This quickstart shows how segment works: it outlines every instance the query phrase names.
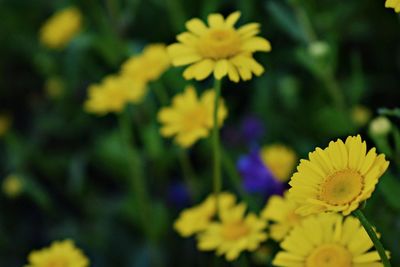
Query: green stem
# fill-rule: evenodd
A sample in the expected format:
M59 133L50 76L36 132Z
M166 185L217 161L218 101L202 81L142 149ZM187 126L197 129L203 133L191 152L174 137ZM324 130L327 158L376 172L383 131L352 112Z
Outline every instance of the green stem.
M162 82L160 80L156 82L155 82L153 87L153 91L160 104L163 106L165 106L167 105L169 101L169 97L167 93L166 89Z
M149 201L148 197L142 168L141 169L140 157L135 145L131 137L133 134L131 124L131 120L129 117L128 109L121 112L118 117L119 127L121 135L121 140L122 148L126 157L129 174L128 180L130 185L131 194L136 198L136 202L138 206L138 212L140 219L140 223L143 230L148 237L151 237L151 228L148 223L149 219Z
M219 134L218 115L218 111L220 99L221 89L221 80L215 79L214 83L215 97L213 117L213 131L212 135L213 141L214 167L213 165L213 184L214 194L216 198L216 206L217 214L219 214L219 194L221 190L222 184L221 170L220 139Z
M345 100L341 90L337 82L333 76L333 73L329 71L322 75L321 79L328 93L338 109L344 109L345 107Z
M190 160L188 155L186 151L182 149L183 150L178 151L180 163L181 165L184 178L185 182L189 188L190 193L194 194L193 195L195 200L197 200L197 196L198 196L196 188L197 188L196 183L197 179Z
M391 267L391 265L387 255L384 248L377 235L372 226L361 210L357 210L352 213L358 218L366 231L374 244L375 247L382 261L384 267Z

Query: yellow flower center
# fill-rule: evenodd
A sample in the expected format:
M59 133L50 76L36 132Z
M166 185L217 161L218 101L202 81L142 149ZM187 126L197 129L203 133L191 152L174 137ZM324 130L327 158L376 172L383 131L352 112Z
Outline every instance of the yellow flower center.
M210 29L208 33L201 37L200 38L198 46L198 49L201 55L205 58L209 58L217 60L221 59L225 59L233 56L239 53L241 48L241 39L238 33L234 29L230 28L224 29Z
M335 205L342 205L350 203L362 192L363 184L363 178L358 172L351 170L343 170L335 173L328 177L324 182L321 187L320 195L320 199L330 204Z
M198 106L187 112L182 118L182 128L186 131L192 131L200 127L204 127L206 123L207 119L207 114L206 110L202 107Z
M231 223L224 225L222 231L222 236L227 240L237 240L245 236L249 233L250 229L249 228L243 221L238 221L240 222Z
M306 260L305 267L352 267L352 256L350 252L342 246L334 244L325 244L318 247L308 256Z

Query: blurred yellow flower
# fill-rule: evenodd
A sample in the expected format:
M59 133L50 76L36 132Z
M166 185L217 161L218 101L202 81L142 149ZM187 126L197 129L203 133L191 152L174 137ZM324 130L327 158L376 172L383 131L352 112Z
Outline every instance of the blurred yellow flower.
M40 250L31 252L28 257L29 264L26 267L76 267L85 267L89 266L89 261L87 257L83 253L83 252L74 245L73 241L69 240L63 241L56 241L52 243L50 247L44 248Z
M185 148L189 147L194 144L197 140L208 136L213 127L213 116L215 93L212 89L205 91L199 99L193 86L188 86L183 93L175 96L172 102L172 106L163 108L158 112L158 119L163 125L160 131L162 136L167 137L175 136L176 143ZM227 115L227 110L222 99L219 104L218 113L218 122L221 127Z
M174 228L180 235L184 237L188 237L198 233L204 230L209 225L216 214L216 199L214 195L210 195L207 199L198 205L190 208L186 209L180 213L179 217L174 224ZM220 208L224 209L234 205L236 200L235 196L229 193L223 192L219 194L218 202L219 201Z
M59 77L52 77L48 79L47 80L45 84L45 90L48 96L51 98L55 99L60 97L64 92L64 84L61 78Z
M100 115L104 115L111 112L115 112L117 113L122 111L128 103L139 103L145 95L147 88L143 82L131 79L124 76L110 75L105 78L100 84L91 85L88 90L88 98L84 105L85 110L90 113L94 113Z
M378 267L383 266L377 251L368 251L374 246L367 233L356 218L350 216L345 218L339 214L327 213L309 217L303 220L301 224L295 227L285 239L280 243L283 250L276 255L273 261L273 266L288 267L296 267L300 266L315 267Z
M10 116L9 116L5 114L0 114L0 137L4 136L8 131L11 125L11 120Z
M271 45L265 38L255 36L259 33L260 24L256 23L247 24L237 29L234 27L240 16L240 12L233 12L225 20L221 14L210 14L208 17L208 28L200 19L196 18L189 20L186 24L187 32L182 33L177 36L178 43L174 43L168 47L168 52L174 66L192 65L187 67L183 74L185 79L191 79L202 80L208 77L213 72L216 79L221 79L227 75L231 81L237 82L241 79L246 80L250 80L253 74L259 76L264 72L264 68L253 58L253 53L259 51L267 52L271 50Z
M126 76L133 79L142 81L148 83L146 82L154 81L160 78L163 73L170 67L170 59L167 53L166 46L163 44L151 44L146 46L141 54L133 56L126 61L122 66L121 71L121 75Z
M371 118L372 114L371 110L366 107L361 105L357 105L351 109L351 116L352 120L356 125L361 127L367 124L368 122Z
M74 7L68 7L57 12L48 19L45 23L40 30L40 40L42 44L50 48L55 49L60 49L64 47L77 35L81 28L82 20L82 15L78 8Z
M300 223L304 217L295 213L295 210L299 207L294 201L290 200L287 193L285 193L284 197L278 195L274 195L270 197L265 207L261 212L261 217L264 219L275 222L270 226L270 234L272 239L279 241L283 239L289 232L292 228Z
M388 118L383 116L378 116L380 117L375 118L370 122L369 129L370 134L374 136L386 136L391 131L392 125L389 119Z
M385 5L386 8L392 8L396 11L395 12L399 13L400 11L400 0L386 0Z
M22 192L23 188L23 183L20 177L16 175L9 175L3 180L2 185L2 189L5 195L6 195L11 198L13 198L17 196Z
M232 261L238 258L243 251L254 251L259 247L261 243L267 239L267 235L265 231L266 225L266 221L259 218L254 213L249 213L247 216L245 215L246 205L242 203L230 208L221 208L220 213L220 221L215 221L209 224L205 230L198 235L198 249L207 251L216 250L216 255L225 255L225 257L228 261Z
M274 145L269 145L262 148L260 152L260 155L263 162L273 174L275 178L283 182L287 181L290 177L296 164L297 158L296 153L290 148L286 146L279 144L272 144Z
M299 204L299 208L295 211L300 214L305 215L327 211L340 212L344 215L348 215L359 207L360 203L369 198L374 190L379 179L386 170L389 164L385 159L385 154L376 155L376 148L372 148L367 154L367 147L365 142L359 136L350 136L346 139L345 143L339 139L335 142L331 141L328 147L323 150L318 148L313 152L309 154L309 160L301 160L296 172L292 177L289 183L291 187L289 191L292 198Z

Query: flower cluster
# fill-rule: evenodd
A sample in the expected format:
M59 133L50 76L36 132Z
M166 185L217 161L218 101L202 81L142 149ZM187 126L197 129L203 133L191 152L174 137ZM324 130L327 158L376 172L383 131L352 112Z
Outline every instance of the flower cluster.
M385 5L385 7L389 8L393 8L395 11L395 12L399 13L400 11L400 0L386 0Z
M42 44L49 48L54 49L60 49L65 47L79 32L81 28L82 24L82 15L79 9L75 7L69 7L55 13L54 15L47 20L40 30L40 40Z
M123 64L119 73L114 75L109 75L102 80L100 84L94 84L89 86L88 91L88 98L84 105L87 112L102 115L113 112L118 113L122 111L128 103L136 104L141 102L147 93L148 83L157 79L169 68L169 59L167 54L165 45L161 44L153 44L144 48L143 53L130 58Z

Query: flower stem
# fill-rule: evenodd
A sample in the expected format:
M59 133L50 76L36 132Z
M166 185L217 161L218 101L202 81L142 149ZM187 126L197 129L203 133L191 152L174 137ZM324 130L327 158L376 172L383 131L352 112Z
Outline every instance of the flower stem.
M197 186L196 187L197 181L196 176L188 154L186 150L180 149L182 150L178 151L179 157L180 162L185 182L188 187L191 194L196 202L198 199L198 190L196 190Z
M220 139L219 134L218 115L218 111L220 99L221 89L221 80L215 79L214 83L215 97L213 117L213 152L214 156L213 177L213 185L214 193L216 200L216 209L218 215L219 213L219 194L221 190L222 184L221 170Z
M378 237L371 224L362 212L362 211L358 209L352 213L358 218L366 231L374 244L375 248L376 248L381 259L384 267L391 267L388 257L383 246Z

